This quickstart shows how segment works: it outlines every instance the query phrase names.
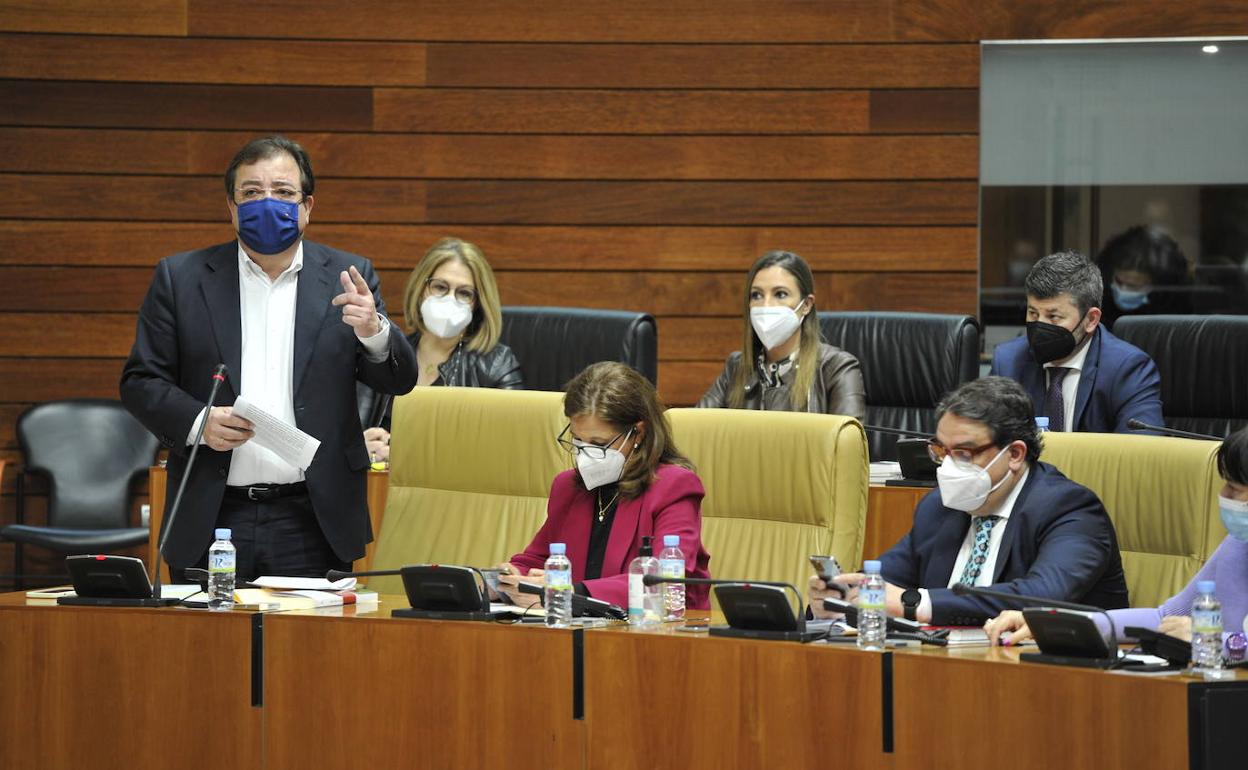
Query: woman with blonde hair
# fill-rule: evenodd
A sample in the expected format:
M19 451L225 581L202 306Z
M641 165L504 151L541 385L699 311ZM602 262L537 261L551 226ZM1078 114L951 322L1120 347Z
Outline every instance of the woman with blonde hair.
M658 393L647 379L623 363L603 362L591 365L571 380L564 395L564 413L570 422L555 440L567 451L574 467L556 476L550 490L547 519L526 549L501 566L499 589L519 605L533 604L535 596L518 591L519 575L539 583L551 543L565 543L572 566L574 588L578 593L622 606L628 606L628 566L637 553L643 537L653 537L657 551L664 535L678 535L685 558L685 576L708 578L709 555L701 542L700 504L705 490L689 461L676 450ZM707 586L688 586L687 607L694 609L710 609Z
M523 380L519 362L509 347L499 342L502 330L501 306L494 275L481 250L473 244L456 238L443 238L431 247L409 277L404 296L405 326L417 355L419 370L417 385L523 389ZM388 459L390 410L389 400L375 395L371 411L370 427L365 431L365 440L374 459Z
M698 407L739 408L772 411L798 411L846 415L863 420L866 412L864 382L858 360L849 353L822 341L815 305L814 280L809 265L797 254L785 251L770 251L757 260L747 275L744 294L744 332L742 349L730 355L720 376L698 403Z

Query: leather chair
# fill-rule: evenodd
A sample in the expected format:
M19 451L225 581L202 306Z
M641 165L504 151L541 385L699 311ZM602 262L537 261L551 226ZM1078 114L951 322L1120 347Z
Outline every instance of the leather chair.
M561 307L503 306L502 341L512 349L521 364L526 390L562 391L568 381L590 364L602 361L618 361L628 364L657 386L657 329L653 316L640 312Z
M1232 315L1139 315L1119 318L1112 333L1146 352L1157 365L1161 379L1163 414L1167 427L1224 437L1248 424L1248 316Z
M1080 433L1045 433L1042 459L1097 494L1114 522L1132 607L1156 607L1179 591L1208 559L1227 533L1219 517L1217 495L1223 483L1216 470L1217 442L1144 435Z
M26 462L18 474L17 522L0 530L0 539L14 542L18 589L22 587L22 546L33 545L69 554L108 552L141 544L148 539L147 527L128 527L131 483L148 472L159 451L159 441L123 407L120 401L97 399L46 402L32 407L19 417L15 431ZM47 526L25 525L25 474L40 474L49 481Z
M849 352L858 358L864 377L867 407L866 424L914 431L921 435L934 433L936 424L934 408L947 392L979 376L980 330L977 322L972 316L893 312L819 312L819 323L825 341ZM897 460L896 435L867 431L871 460Z
M492 565L524 548L545 519L547 498L553 477L570 465L554 439L566 424L560 393L447 387L417 389L394 400L389 488L371 569L392 569L408 564L434 562L479 566ZM398 577L370 578L369 586L382 593L403 593L401 581Z
M832 554L846 571L860 568L864 541L868 488L867 446L863 429L854 418L819 414L680 408L667 411L677 448L693 462L707 492L702 505L702 539L711 556L710 569L714 578L782 581L794 584L803 594L811 570L807 556L814 554Z

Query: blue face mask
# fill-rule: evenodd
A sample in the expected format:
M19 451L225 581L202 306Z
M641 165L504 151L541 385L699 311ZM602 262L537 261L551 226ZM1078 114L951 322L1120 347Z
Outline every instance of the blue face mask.
M1219 507L1221 518L1230 535L1240 541L1248 542L1248 502L1236 500L1223 496L1219 496Z
M1111 288L1115 303L1122 311L1132 311L1138 309L1147 303L1149 292L1145 291L1133 291L1122 288L1116 283L1112 283Z
M243 243L256 252L265 255L271 255L280 253L291 247L300 236L299 223L299 204L281 201L274 198L265 198L241 204L237 208L238 234Z

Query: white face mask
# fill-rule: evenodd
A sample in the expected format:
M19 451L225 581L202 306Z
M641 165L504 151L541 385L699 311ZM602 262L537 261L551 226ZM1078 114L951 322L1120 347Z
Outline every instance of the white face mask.
M592 458L583 452L578 452L576 462L581 479L587 490L591 491L602 486L618 482L622 474L626 458L619 450L612 448L607 448L603 458ZM625 444L634 431L630 429L623 439ZM577 446L584 446L583 442L573 441Z
M783 344L797 331L801 324L803 318L798 316L795 310L786 306L760 306L750 308L750 319L753 329L766 349L771 350Z
M969 513L983 506L989 495L1003 484L1009 477L1009 472L996 485L992 484L987 468L991 467L1008 450L1008 446L1000 451L986 467L975 466L970 469L956 463L951 455L947 455L937 470L937 478L943 504L952 509Z
M1248 541L1248 501L1242 501L1219 495L1219 506L1221 518L1230 535L1239 541Z
M461 303L451 294L441 297L428 296L421 304L421 317L425 327L436 337L448 339L457 337L466 329L472 319L473 311L471 306Z

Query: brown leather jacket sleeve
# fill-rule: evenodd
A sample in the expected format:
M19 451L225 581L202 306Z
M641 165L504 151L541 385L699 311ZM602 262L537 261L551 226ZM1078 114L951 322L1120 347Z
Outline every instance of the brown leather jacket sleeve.
M741 353L737 351L730 354L720 375L708 390L696 404L696 408L728 408L728 396L736 370L741 358Z
M865 420L866 409L864 380L859 363L853 355L843 350L837 350L834 354L828 356L821 361L821 373L823 386L825 393L825 413L855 417L861 422Z

